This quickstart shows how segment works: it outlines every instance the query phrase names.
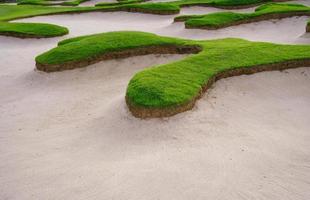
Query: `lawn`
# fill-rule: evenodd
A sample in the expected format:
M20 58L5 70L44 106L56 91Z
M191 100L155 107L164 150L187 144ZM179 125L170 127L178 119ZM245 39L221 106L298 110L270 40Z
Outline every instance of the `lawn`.
M67 34L68 34L68 29L64 27L59 26L50 24L38 23L16 23L0 22L0 35L14 36L17 37L26 38L24 37L41 38L50 37L61 36Z
M12 5L0 5L0 21L9 21L11 20L35 16L44 15L56 14L67 13L87 12L100 10L100 8L90 7L56 7L44 6L24 5L18 5L20 6Z
M38 56L36 59L37 66L44 66L45 71L54 71L65 69L71 65L71 69L75 67L80 62L84 63L83 67L93 60L99 62L102 55L114 52L119 52L144 48L146 50L152 47L163 47L163 53L165 53L164 49L168 46L175 46L176 49L186 47L200 47L200 52L189 56L182 60L164 65L156 66L146 69L136 74L129 82L126 95L127 103L135 116L142 117L152 117L157 116L154 111L159 112L163 111L159 116L168 116L191 108L194 102L200 95L203 88L219 74L232 70L241 69L239 70L250 69L254 66L257 68L252 72L267 70L278 69L279 62L283 68L296 67L301 63L309 63L310 57L310 45L283 45L259 42L252 42L240 39L235 39L231 38L227 39L199 41L187 40L158 36L154 34L138 32L112 32L74 38L60 42L58 46ZM146 54L138 50L136 54L128 54L128 56ZM292 65L285 63L293 61ZM165 115L164 110L170 110ZM174 53L179 53L177 49ZM183 107L187 109L177 109ZM116 57L110 57L111 60Z
M273 3L269 3L259 7L252 13L243 13L225 12L221 12L203 15L191 15L179 16L175 18L175 21L185 21L186 28L216 29L241 24L265 20L270 19L277 19L287 17L305 15L310 15L310 8L306 6L298 4L287 4Z
M17 6L15 5L0 5L0 34L2 35L25 38L30 37L42 38L43 37L52 37L59 36L69 33L67 28L51 24L33 23L15 23L7 22L16 19L41 15L58 14L62 13L83 12L88 12L98 10L98 8L92 7L54 7L44 6L22 5Z

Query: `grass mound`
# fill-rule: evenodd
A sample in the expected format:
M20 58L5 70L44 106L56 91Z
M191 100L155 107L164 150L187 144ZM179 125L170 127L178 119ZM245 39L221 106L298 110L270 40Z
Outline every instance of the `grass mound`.
M111 59L116 58L119 52L123 52L127 50L140 49L140 51L136 54L149 54L150 50L155 51L160 51L160 49L165 49L161 52L165 53L168 49L171 53L175 49L181 48L187 46L186 41L173 38L161 37L155 35L155 34L139 32L113 32L77 37L61 41L56 48L50 50L36 57L37 68L46 71L57 71L81 67L106 59ZM105 55L109 53L109 58L101 57ZM126 57L126 55L124 56L120 55L119 57ZM114 51L116 54L111 55ZM175 50L179 52L181 51Z
M277 19L294 16L306 15L310 15L310 7L298 4L288 4L270 3L261 6L256 9L254 13L243 13L225 12L221 12L204 15L188 15L176 17L174 21L185 21L186 28L191 28L212 29L217 29L235 25L254 22L271 19Z
M0 22L0 35L12 36L16 37L25 38L41 38L50 37L61 36L67 34L69 32L67 28L55 25L40 23L14 23Z
M126 51L126 57L137 55L137 49L147 50L151 47L161 48L172 47L177 47L173 49L176 53L180 52L193 53L199 53L194 55L189 56L182 60L175 62L146 69L138 73L130 80L126 94L126 101L131 112L138 117L157 117L170 116L192 108L196 100L215 80L225 77L242 74L248 74L266 70L282 69L303 66L310 66L310 45L283 45L259 42L252 42L240 39L225 39L206 41L197 41L157 36L158 35L139 32L113 32L86 36L65 40L59 43L59 46L37 57L36 61L38 65L49 66L53 67L58 65L74 64L83 61L87 61L83 64L92 63L91 60L110 53L114 53ZM160 51L150 51L145 52L150 54ZM114 55L105 59L111 59L116 58ZM131 54L128 52L135 52Z

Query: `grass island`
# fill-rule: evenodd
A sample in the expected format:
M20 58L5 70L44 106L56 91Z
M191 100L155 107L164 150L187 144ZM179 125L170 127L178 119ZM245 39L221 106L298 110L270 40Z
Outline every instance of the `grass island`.
M310 7L298 4L292 4L272 3L268 3L256 8L255 12L251 13L243 13L225 12L221 12L203 15L189 15L179 16L174 19L175 22L179 22L184 21L186 28L194 28L211 30L223 28L236 25L255 22L272 19L278 19L296 16L310 16Z
M60 36L68 34L68 29L64 27L56 25L40 23L14 23L0 22L0 35L10 36L22 38L44 38Z
M140 118L167 117L191 109L194 105L196 100L217 80L222 78L244 74L250 74L263 71L274 70L279 70L304 66L310 66L310 45L284 45L260 42L252 42L241 39L235 39L231 38L225 39L200 41L188 40L166 37L162 37L154 34L141 32L111 32L78 37L69 39L59 42L58 46L36 57L36 65L39 70L50 72L77 68L86 66L103 60L150 54L163 54L167 53L172 54L193 53L182 60L167 64L153 67L144 70L136 74L129 82L126 95L126 101L129 108L133 115Z

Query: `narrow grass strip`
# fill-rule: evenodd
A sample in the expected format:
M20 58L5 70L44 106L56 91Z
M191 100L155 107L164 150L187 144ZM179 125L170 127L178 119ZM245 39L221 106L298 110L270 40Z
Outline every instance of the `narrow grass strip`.
M221 12L204 15L188 15L176 17L174 21L178 22L181 21L185 21L186 28L195 28L212 30L242 24L256 22L264 20L274 19L278 19L295 16L304 16L302 15L310 16L310 7L298 4L286 4L274 3L270 3L261 6L256 9L254 13L243 13L225 12Z
M46 15L59 14L66 14L75 13L90 12L102 10L100 8L92 7L56 7L44 6L24 5L0 5L0 21L7 21L24 18L38 16Z
M136 55L140 55L151 54L152 52L165 53L178 53L197 52L201 49L192 45L187 45L186 41L178 39L165 37L159 37L155 34L139 32L128 32L112 32L87 36L83 36L69 39L59 42L58 47L50 50L36 57L36 65L39 70L50 72L84 67L90 64L98 62L102 60L133 56Z
M44 38L60 36L67 34L69 32L67 28L61 26L49 24L39 23L16 23L0 22L0 35L10 36L14 37L25 38Z
M271 70L278 70L297 67L310 66L310 45L283 45L259 42L252 42L240 39L227 39L199 41L188 40L158 36L154 34L138 32L113 32L80 37L62 41L59 46L49 51L38 56L36 59L37 66L39 70L50 71L62 70L85 66L101 60L110 59L155 53L196 53L182 60L163 65L153 67L143 70L135 75L129 82L126 94L126 101L129 108L133 115L140 118L155 117L167 117L191 109L194 105L196 100L218 79L241 74L249 74L262 71Z

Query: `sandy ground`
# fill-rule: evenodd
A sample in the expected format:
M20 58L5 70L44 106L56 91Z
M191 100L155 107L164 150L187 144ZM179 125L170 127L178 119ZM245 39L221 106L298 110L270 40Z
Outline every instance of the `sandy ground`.
M306 37L303 37L305 30L308 17L297 17L287 18L280 20L272 20L230 27L213 31L194 29L184 29L184 22L172 23L175 15L169 16L162 16L143 14L123 12L103 13L100 12L96 13L89 13L70 15L65 15L43 16L19 20L16 21L29 22L43 22L61 25L69 28L70 34L61 38L61 39L81 35L111 31L128 30L134 30L152 32L162 35L194 39L211 39L231 37L245 38L246 39L256 41L266 41L278 43L310 43L310 39ZM205 10L211 10L208 8L200 8L197 7L186 10L187 14L191 14L200 13Z
M115 3L118 1L114 0L91 0L84 2L78 5L81 6L95 6L95 4L100 3Z
M18 200L47 199L103 199L132 200L143 199L185 199L211 199L308 200L310 196L310 122L310 68L301 68L279 72L266 72L248 76L242 76L221 80L199 101L193 110L170 118L146 120L140 120L131 116L125 105L124 96L129 79L138 71L149 66L180 59L185 55L153 55L103 62L81 69L50 74L34 71L34 56L54 46L58 40L73 36L115 30L139 30L180 37L203 39L222 37L241 37L253 40L273 41L287 43L309 43L309 35L303 35L306 18L302 17L239 26L212 32L195 30L184 30L182 23L171 24L172 17L124 13L89 13L84 15L37 17L18 21L30 21L47 22L67 26L71 32L69 36L42 40L32 39L25 40L6 37L0 37L0 189L0 199Z
M297 3L305 5L310 6L310 0L295 0L297 1L292 1L289 3Z

